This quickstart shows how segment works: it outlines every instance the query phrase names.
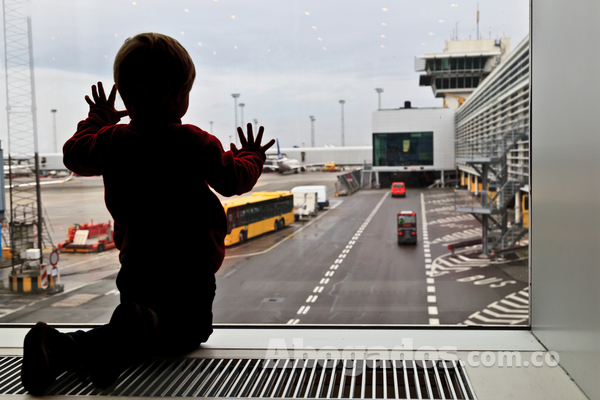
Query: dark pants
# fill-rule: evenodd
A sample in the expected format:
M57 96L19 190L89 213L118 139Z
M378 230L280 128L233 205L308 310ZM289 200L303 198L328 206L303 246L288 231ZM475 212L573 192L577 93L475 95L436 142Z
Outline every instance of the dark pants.
M150 257L136 258L121 255L122 267L116 282L121 292L121 304L135 303L141 307L150 309L156 313L158 322L156 331L148 334L131 334L122 326L112 323L95 328L87 332L79 331L70 334L80 347L84 365L94 364L97 358L115 357L128 363L152 356L165 356L172 357L187 354L198 348L202 342L206 342L212 332L212 306L216 289L215 277L213 271L207 271L185 264L175 265L172 273L163 265L154 265Z

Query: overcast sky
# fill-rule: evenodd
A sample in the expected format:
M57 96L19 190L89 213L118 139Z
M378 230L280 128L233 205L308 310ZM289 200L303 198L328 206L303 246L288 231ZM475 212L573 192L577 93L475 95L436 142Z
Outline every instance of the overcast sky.
M189 112L182 120L210 132L210 121L214 121L212 131L228 149L229 137L234 131L234 102L231 93L241 93L238 103L244 103L243 118L246 123L254 119L265 127L267 137L278 138L282 147L310 144L310 114L315 116L316 146L341 145L341 99L345 100L345 141L347 146L371 144L371 114L377 107L376 87L383 87L382 108L399 108L409 99L415 107L441 107L442 101L433 97L430 87L418 87L418 73L414 72L414 57L429 52L440 52L458 26L458 39L476 39L476 10L479 2L481 37L488 38L510 37L513 49L528 33L528 0L447 0L417 1L383 0L135 0L31 0L31 4L39 144L40 152L54 152L51 109L58 109L56 116L59 147L74 133L77 122L86 117L88 108L83 96L90 93L90 86L99 80L112 85L112 65L115 53L126 38L142 31L155 31L175 37L189 51L196 66L197 76L191 95ZM6 149L6 112L0 114L0 140ZM6 108L6 96L0 96L0 107ZM5 82L2 78L0 88L5 93ZM238 125L242 117L238 111Z

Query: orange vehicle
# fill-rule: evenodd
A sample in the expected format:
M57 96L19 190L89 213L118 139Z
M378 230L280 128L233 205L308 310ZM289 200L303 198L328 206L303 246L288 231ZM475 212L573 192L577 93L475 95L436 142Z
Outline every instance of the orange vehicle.
M59 243L57 248L62 252L86 253L95 252L100 252L111 249L116 247L113 239L111 222L94 224L93 221L91 223L75 224L68 227L65 242Z
M392 197L405 197L406 195L405 186L403 182L393 182L391 188L391 193Z
M398 245L407 243L412 244L417 244L417 220L416 213L412 211L402 211L397 214L397 229Z

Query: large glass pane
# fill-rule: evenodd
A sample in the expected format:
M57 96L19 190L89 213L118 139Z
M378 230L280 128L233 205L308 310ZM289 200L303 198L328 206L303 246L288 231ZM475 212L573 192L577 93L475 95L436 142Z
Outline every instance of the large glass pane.
M500 204L500 186L483 187L480 164L457 163L458 151L488 151L493 138L481 134L454 143L462 109L483 110L488 103L468 101L480 77L450 77L449 71L479 69L479 57L464 57L464 46L488 46L490 38L474 45L468 34L476 29L476 5L431 1L411 4L344 1L207 0L203 1L31 0L20 15L5 14L8 44L21 26L25 47L5 48L9 75L0 85L3 91L0 136L5 168L5 208L2 235L3 253L0 323L107 323L120 298L115 279L122 270L113 238L128 218L107 210L103 176L74 176L62 163L62 147L88 115L92 84L102 81L107 90L113 85L113 61L126 38L151 30L174 37L186 48L195 65L196 77L182 123L194 125L215 136L228 151L231 143L241 148L235 126L265 127L264 139L279 141L267 153L267 167L254 187L239 197L213 183L213 189L202 191L214 170L203 158L188 153L193 144L182 142L181 147L164 145L159 132L156 137L161 145L143 155L144 162L123 170L130 183L121 201L135 200L129 210L143 210L144 218L136 220L152 267L140 269L143 282L152 282L156 294L195 291L202 285L190 278L188 261L198 268L207 268L214 255L203 252L205 242L190 242L222 202L224 210L225 259L216 273L217 291L213 308L215 324L403 324L436 325L478 324L527 325L527 314L517 307L505 317L490 316L491 305L512 295L522 297L528 282L526 234L511 242L519 251L483 255L482 224L470 213L457 210L464 204L493 208ZM513 0L485 5L486 26L496 35L510 36L514 51L528 33L528 1ZM522 226L527 211L526 185L515 185L508 203L503 204L508 228ZM37 134L40 186L35 186L35 163L18 153L17 125L32 138ZM415 212L417 244L398 244L398 212ZM438 74L433 87L420 87L413 61L415 56L426 56L428 69ZM41 235L43 265L54 263L52 249L60 250L57 268L41 267L34 250ZM35 114L14 95L30 91L35 82ZM397 196L391 191L393 182L403 182L407 193ZM27 187L29 203L10 203ZM451 43L457 45L454 56L438 56ZM514 101L528 99L528 88L521 89ZM526 165L529 154L521 149L518 164ZM27 43L27 15L30 20L32 43ZM449 37L457 21L461 21L458 36ZM43 225L31 224L31 217L43 216ZM37 208L36 187L40 188L41 208ZM498 249L501 237L488 237ZM30 179L32 186L21 186L19 179ZM117 94L116 109L126 108ZM5 8L21 2L6 0ZM489 123L473 120L475 128Z

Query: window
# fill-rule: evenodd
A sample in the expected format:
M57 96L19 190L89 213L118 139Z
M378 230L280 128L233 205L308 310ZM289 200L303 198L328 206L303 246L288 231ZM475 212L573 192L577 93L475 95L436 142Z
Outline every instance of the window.
M325 185L328 205L314 216L287 223L277 233L272 223L268 233L227 249L227 257L217 276L219 287L215 304L215 323L430 324L457 324L488 307L487 294L478 297L479 303L452 300L452 295L488 288L491 284L476 285L478 272L463 273L453 278L451 294L429 294L426 265L449 261L447 245L453 241L475 237L479 222L449 211L451 192L445 188L447 197L429 198L426 188L440 179L439 171L430 171L435 157L449 149L434 148L434 132L418 128L371 136L371 114L378 109L378 97L373 88L382 86L381 111L403 108L409 99L415 108L442 108L442 100L418 86L418 75L405 63L421 53L440 52L445 43L442 34L419 33L415 26L428 26L430 10L423 6L422 16L409 21L400 4L386 10L369 2L333 2L342 12L332 11L331 5L317 4L293 5L272 1L266 14L245 3L212 2L193 4L177 0L170 2L119 2L110 7L100 2L66 1L69 18L60 18L55 6L41 0L32 0L32 25L39 148L48 163L60 158L61 147L87 115L88 107L83 97L97 81L112 84L112 64L116 52L126 38L142 31L158 31L176 38L188 50L196 65L197 75L184 123L194 124L219 138L226 149L236 140L234 124L265 125L265 139L277 138L287 160L300 160L300 151L306 151L306 171L263 174L254 191L290 190L293 186ZM0 322L28 323L33 321L105 323L120 299L113 280L119 269L117 249L98 253L61 253L59 267L61 282L69 293L46 297L35 295L40 301L23 312L16 301L6 303L13 312L0 317ZM170 252L194 252L188 248L178 248L183 233L172 229L171 221L189 218L177 201L177 191L183 187L192 192L194 183L183 181L180 175L198 159L165 164L166 154L148 154L148 161L135 172L153 182L153 192L145 200L153 206L144 224L154 230L156 258L168 265ZM71 177L67 183L42 185L41 194L48 231L55 245L64 242L69 225L114 221L105 206L102 177ZM359 185L364 164L401 168L380 180L382 199L396 174L406 174L407 197L390 204L388 197L370 218L379 200L362 204L361 192L342 198L334 194L355 189L341 187L337 175L343 174L348 185ZM416 247L398 247L394 219L403 206L421 213L421 192L427 204L431 252L423 252L423 225L418 226L420 238ZM296 207L290 199L282 203L239 205L227 211L228 230L291 212ZM468 70L482 68L481 58L456 57L427 60L431 71ZM435 78L436 90L477 87L480 77ZM528 27L514 25L499 3L491 15L501 24L513 26L513 44L526 35ZM65 180L58 167L42 177L43 181ZM345 169L335 172L316 171L331 160ZM364 148L357 155L354 159L344 158L342 148ZM419 278L414 289L406 289L409 269ZM509 282L492 297L496 300L508 294ZM5 160L10 153L5 131L2 138ZM86 245L99 243L100 238L88 236ZM3 243L11 242L4 229ZM410 251L420 252L414 262ZM228 314L229 307L242 311ZM528 13L526 5L518 12ZM117 108L125 107L119 98ZM442 274L438 279L452 281Z

